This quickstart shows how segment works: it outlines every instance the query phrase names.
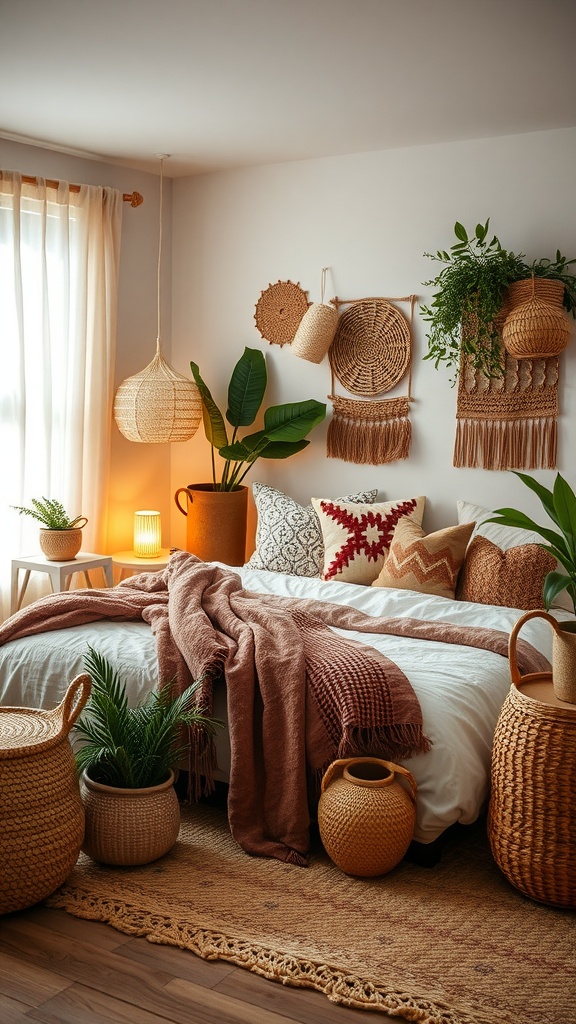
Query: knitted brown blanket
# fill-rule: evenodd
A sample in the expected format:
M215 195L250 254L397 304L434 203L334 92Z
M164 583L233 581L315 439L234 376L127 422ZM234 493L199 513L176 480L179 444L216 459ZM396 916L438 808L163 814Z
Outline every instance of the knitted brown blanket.
M307 769L318 777L333 759L365 753L400 761L428 748L419 703L408 680L395 664L372 648L335 634L328 626L371 633L388 633L483 647L507 656L507 634L480 628L465 628L408 619L376 619L349 608L320 602L260 595L244 591L238 574L201 561L186 552L175 552L165 572L132 577L111 590L85 590L52 595L23 609L0 626L0 643L50 629L57 629L101 619L142 619L150 624L157 640L161 682L177 679L180 687L204 675L200 699L210 712L213 680L224 675L228 693L228 719L231 747L229 820L235 838L246 851L305 865L309 841ZM520 641L517 650L521 672L546 670L547 662L525 642ZM195 767L210 776L210 750L199 750Z

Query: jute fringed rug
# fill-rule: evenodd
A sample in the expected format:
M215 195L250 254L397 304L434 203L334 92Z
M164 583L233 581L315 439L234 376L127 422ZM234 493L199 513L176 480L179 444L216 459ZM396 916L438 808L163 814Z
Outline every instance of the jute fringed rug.
M387 1014L421 1024L563 1024L576 1020L576 919L573 913L536 904L513 889L495 867L488 848L483 825L473 826L447 842L441 862L432 869L405 862L381 879L361 880L342 875L318 846L308 869L247 855L232 841L223 809L200 806L184 808L180 839L169 855L143 868L104 868L82 856L69 881L46 902L79 917L107 922L120 931L188 949L205 959L223 959L281 983L321 990L331 1001Z

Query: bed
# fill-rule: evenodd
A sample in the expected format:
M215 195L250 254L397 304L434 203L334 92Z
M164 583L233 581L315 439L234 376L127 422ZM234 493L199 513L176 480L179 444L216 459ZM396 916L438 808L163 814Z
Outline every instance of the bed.
M453 823L473 823L485 807L488 794L492 738L499 711L510 685L508 660L499 653L442 641L347 630L348 636L385 654L405 673L421 705L424 735L430 740L430 749L402 761L417 781L417 812L414 839L423 845L435 842ZM101 620L11 640L0 646L0 704L51 709L61 700L70 681L83 670L83 654L90 644L115 664L129 682L130 700L136 703L158 680L157 645L150 626L144 621L111 621ZM508 634L521 613L519 609L458 600L389 587L374 587L242 567L219 567L239 578L243 590L273 602L277 597L319 601L356 610L374 618L415 619L425 622L494 628ZM544 621L532 619L522 631L523 638L547 659L551 659L552 632ZM217 779L229 782L231 761L228 731L220 730L217 737ZM226 685L222 682L215 687L213 713L224 720L228 717ZM561 619L570 616L561 610L555 613Z

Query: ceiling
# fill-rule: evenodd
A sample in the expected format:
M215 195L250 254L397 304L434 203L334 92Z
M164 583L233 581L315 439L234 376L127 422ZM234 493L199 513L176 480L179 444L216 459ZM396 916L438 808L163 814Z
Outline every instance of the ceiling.
M157 153L171 154L164 173L175 176L261 164L576 126L576 0L193 0L0 0L0 136L158 173Z

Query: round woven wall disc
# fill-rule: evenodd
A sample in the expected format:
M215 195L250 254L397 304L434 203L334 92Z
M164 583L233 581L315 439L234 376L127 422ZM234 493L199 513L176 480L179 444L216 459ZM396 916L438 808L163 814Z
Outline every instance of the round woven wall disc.
M396 386L406 373L410 364L411 348L410 326L403 314L392 304L382 299L366 299L353 303L340 317L336 334L328 353L331 366L335 376L350 393L363 396L374 395L387 391Z
M263 338L273 344L279 344L292 343L301 320L308 307L307 293L301 289L299 285L289 281L279 281L262 292L256 306L255 319L258 330Z

